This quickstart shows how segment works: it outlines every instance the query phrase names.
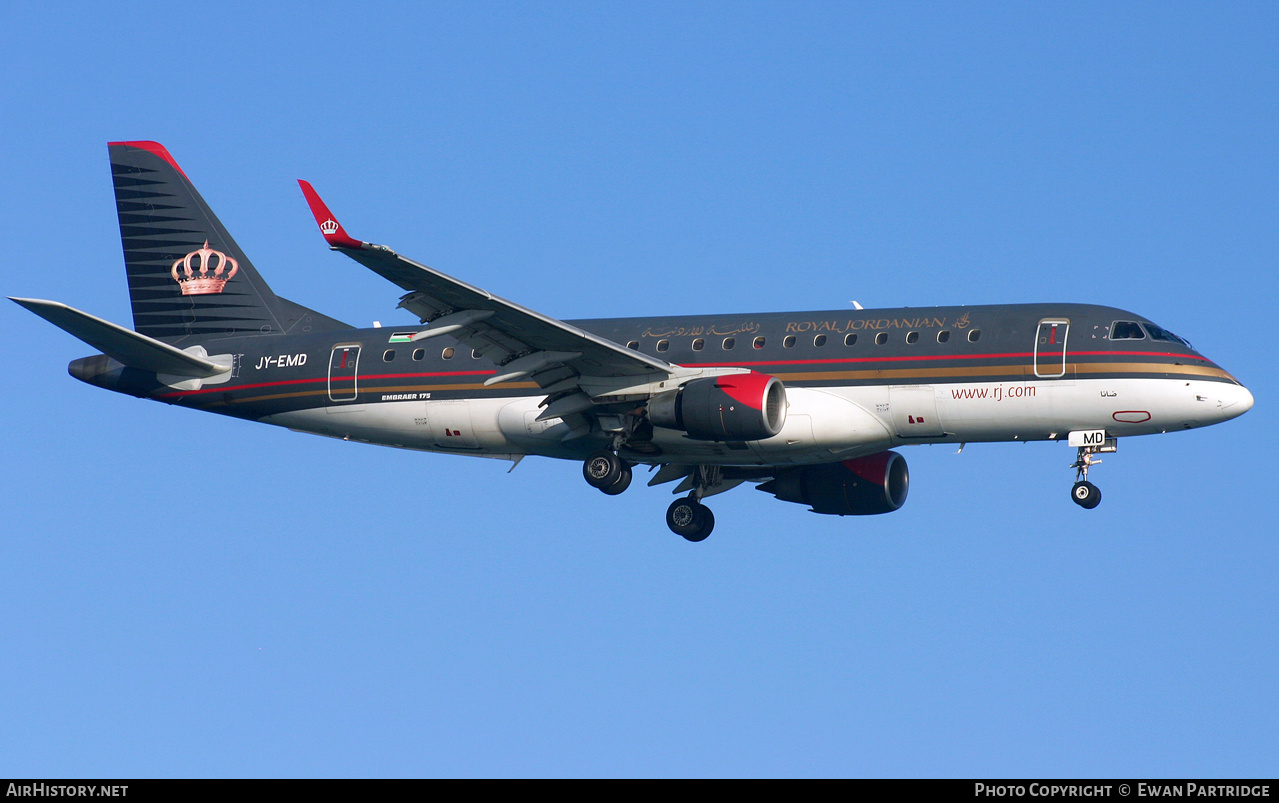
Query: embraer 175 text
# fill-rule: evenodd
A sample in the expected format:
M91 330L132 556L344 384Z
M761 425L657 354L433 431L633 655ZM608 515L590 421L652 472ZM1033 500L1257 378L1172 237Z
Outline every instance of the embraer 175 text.
M1097 506L1101 493L1087 478L1097 453L1115 451L1116 438L1200 427L1234 418L1251 409L1253 397L1239 381L1169 331L1123 309L1081 304L1035 304L561 321L514 304L377 245L351 238L308 183L299 183L327 243L403 289L400 305L421 320L421 326L358 329L275 295L164 147L155 142L117 142L109 149L135 329L130 330L53 301L12 299L104 353L70 362L69 373L90 384L144 398L339 438L420 450L518 460L530 454L582 461L586 482L609 495L627 490L636 463L657 469L648 484L679 482L666 518L671 530L693 542L708 537L715 521L702 499L744 483L826 515L891 513L906 501L909 479L906 460L889 448L918 443L1065 440L1078 449L1072 499L1085 509Z

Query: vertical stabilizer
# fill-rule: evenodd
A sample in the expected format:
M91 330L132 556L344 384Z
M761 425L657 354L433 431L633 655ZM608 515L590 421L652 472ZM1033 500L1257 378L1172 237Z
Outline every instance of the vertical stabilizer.
M349 328L344 324L275 295L211 210L169 152L157 142L109 142L109 152L135 329L143 335L171 342L188 338L203 340L222 336L265 335Z

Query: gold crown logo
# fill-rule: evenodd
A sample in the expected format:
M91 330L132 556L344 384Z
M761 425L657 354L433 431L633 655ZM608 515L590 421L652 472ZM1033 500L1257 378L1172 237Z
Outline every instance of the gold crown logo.
M336 221L331 218L320 224L321 232L326 235L331 235L337 232L339 225Z
M226 284L238 271L238 261L221 252L210 248L207 239L204 246L175 261L171 270L172 278L180 284L182 295L200 295L221 293Z

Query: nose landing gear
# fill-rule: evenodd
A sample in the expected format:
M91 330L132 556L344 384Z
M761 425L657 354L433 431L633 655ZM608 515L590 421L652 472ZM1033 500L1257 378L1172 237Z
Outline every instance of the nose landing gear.
M1076 469L1076 480L1071 491L1071 497L1074 502L1085 509L1092 509L1098 506L1101 500L1101 491L1088 480L1089 468L1102 462L1095 456L1102 452L1116 452L1116 438L1103 438L1099 444L1078 445L1077 461L1070 466ZM1074 445L1073 437L1075 433L1072 433L1072 445Z
M1075 503L1086 509L1091 509L1096 507L1101 501L1101 492L1095 485L1087 481L1077 481L1072 488L1072 498Z

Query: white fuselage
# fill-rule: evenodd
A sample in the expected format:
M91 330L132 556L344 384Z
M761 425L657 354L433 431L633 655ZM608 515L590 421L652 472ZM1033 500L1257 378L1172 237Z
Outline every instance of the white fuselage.
M677 430L656 428L652 442L661 452L653 461L733 465L792 465L826 463L913 443L1022 441L1064 439L1070 431L1103 429L1114 438L1201 427L1236 417L1251 408L1252 396L1243 386L1211 381L1159 378L1061 379L1010 382L891 385L787 389L788 408L785 424L777 436L747 443L745 450L717 442L693 440ZM572 457L579 451L564 440L569 427L559 419L537 421L544 395L509 398L380 401L293 411L264 416L262 422L317 434L402 448L509 459L525 455Z

